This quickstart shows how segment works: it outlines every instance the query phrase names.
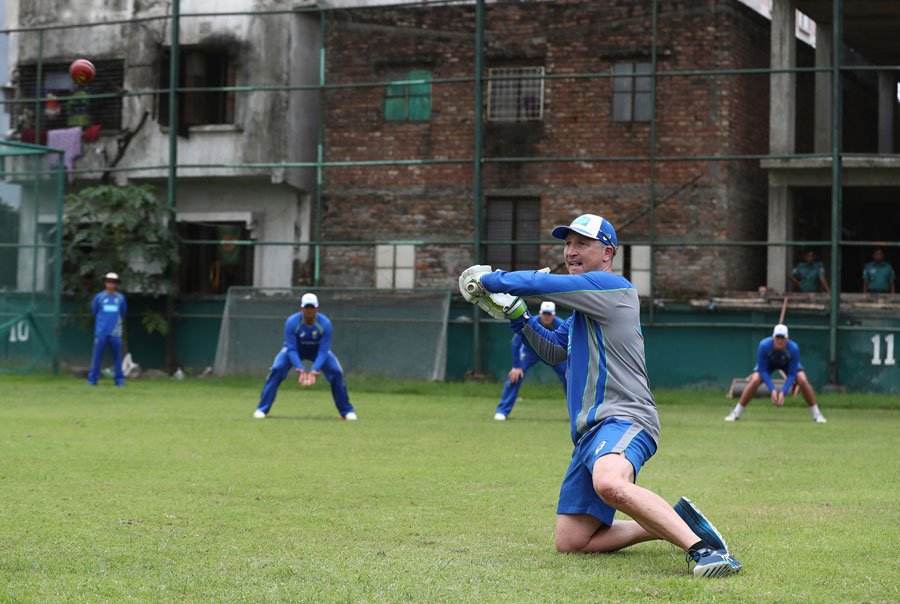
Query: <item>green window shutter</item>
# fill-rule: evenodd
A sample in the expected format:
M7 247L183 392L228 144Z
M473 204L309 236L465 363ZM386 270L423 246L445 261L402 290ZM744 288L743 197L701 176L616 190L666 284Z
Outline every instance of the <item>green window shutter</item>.
M431 103L431 73L427 70L414 70L409 73L409 80L425 80L421 83L411 84L409 87L409 121L427 121L430 119Z
M391 121L403 121L408 118L407 101L408 85L396 83L391 82L385 89L385 106L384 111L386 120Z

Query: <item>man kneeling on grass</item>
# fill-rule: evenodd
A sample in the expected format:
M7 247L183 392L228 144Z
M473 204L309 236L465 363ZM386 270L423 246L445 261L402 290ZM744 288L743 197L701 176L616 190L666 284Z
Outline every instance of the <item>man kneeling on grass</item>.
M610 271L618 239L611 224L599 216L587 214L577 218L568 226L555 227L551 235L565 241L564 256L569 275L553 275L542 271L492 272L490 266L472 266L460 276L460 289L464 297L496 318L508 317L510 324L548 364L567 362L567 403L575 447L570 466L562 485L557 509L556 546L560 552L609 552L654 539L663 539L683 549L695 576L716 577L737 573L743 565L731 556L720 534L689 500L681 499L673 509L658 495L634 484L641 466L655 453L660 429L656 405L649 387L639 315L640 305L634 285ZM529 317L524 301L515 296L538 296L574 310L571 320L552 332L541 325L538 317ZM616 509L634 519L613 521Z

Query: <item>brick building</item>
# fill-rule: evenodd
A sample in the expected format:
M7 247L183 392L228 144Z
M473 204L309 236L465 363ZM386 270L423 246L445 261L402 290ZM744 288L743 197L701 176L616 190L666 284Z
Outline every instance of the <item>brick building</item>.
M645 294L649 284L651 169L655 170L655 242L690 240L707 243L766 239L767 179L757 160L724 161L682 160L678 157L765 154L768 150L768 75L659 76L656 94L656 161L607 161L611 158L650 157L652 92L651 71L652 16L650 0L580 1L560 2L499 2L486 4L484 75L500 79L484 83L484 177L483 240L536 243L484 245L482 261L507 269L559 264L560 246L540 245L551 227L586 212L600 213L620 228L621 268ZM473 217L474 94L472 81L440 82L474 75L476 13L473 5L450 4L427 7L386 7L330 12L324 41L328 83L385 82L384 86L328 89L323 100L326 161L430 159L446 162L417 165L336 167L325 170L322 224L324 241L410 241L409 247L329 246L323 253L324 284L452 286L460 270L473 262ZM659 72L757 68L769 66L769 21L736 0L661 0L656 50ZM662 247L655 252L656 294L670 297L751 289L765 283L766 253L756 247ZM501 158L582 158L586 161L497 161ZM599 78L564 78L565 74L604 74Z

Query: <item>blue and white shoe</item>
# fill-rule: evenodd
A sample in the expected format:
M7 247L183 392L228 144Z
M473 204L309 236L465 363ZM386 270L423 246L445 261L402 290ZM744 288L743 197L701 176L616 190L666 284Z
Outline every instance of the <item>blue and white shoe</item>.
M721 534L714 526L704 515L689 499L682 497L673 507L677 514L700 539L717 550L727 550L727 546Z
M693 569L693 576L698 577L709 578L722 577L738 573L742 569L742 564L738 561L732 558L730 554L724 549L715 550L708 548L697 549L686 553L686 560L690 566L691 560L696 563Z

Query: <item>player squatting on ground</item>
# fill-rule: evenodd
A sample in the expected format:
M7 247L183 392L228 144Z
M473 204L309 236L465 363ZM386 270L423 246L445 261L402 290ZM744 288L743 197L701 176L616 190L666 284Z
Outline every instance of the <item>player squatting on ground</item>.
M501 394L500 400L495 413L494 420L505 421L511 412L517 399L520 388L528 371L541 360L533 350L523 342L521 334L515 333L511 340L513 366L509 373ZM552 302L546 301L541 303L540 312L540 319L543 326L552 331L562 326L563 321L556 316L556 305ZM566 389L566 362L561 362L551 366L561 382L564 392Z
M256 410L252 417L259 419L265 418L273 405L279 386L286 378L292 368L299 373L299 385L306 387L314 384L318 375L322 373L330 384L334 402L342 419L357 420L357 416L349 398L342 368L337 358L330 349L332 334L332 325L328 317L318 311L319 303L316 294L308 293L302 296L300 302L301 311L290 316L285 323L283 347L276 356L270 369ZM311 362L310 371L305 370L303 361Z
M634 484L641 467L656 451L660 428L656 406L648 384L637 292L629 281L610 272L618 242L612 224L597 215L586 214L552 230L553 237L565 240L564 257L569 275L555 275L542 271L491 272L490 266L472 266L460 276L460 289L464 297L496 318L509 318L511 327L549 364L567 361L567 401L574 449L571 463L561 486L555 540L559 552L609 552L654 539L663 539L685 550L688 563L694 562L694 576L715 577L737 573L743 565L731 556L720 534L689 500L681 499L673 509L658 495ZM573 310L572 319L554 331L544 328L537 317L530 317L520 296L537 296ZM616 509L634 519L613 521Z
M772 337L761 340L757 351L757 363L750 379L733 411L725 417L725 421L738 421L760 385L765 383L770 392L773 405L780 407L784 404L785 396L796 381L804 398L808 405L814 421L818 423L827 423L826 419L822 414L816 402L814 391L800 362L800 350L798 345L789 339L788 328L783 324L778 324L774 328ZM785 372L786 378L781 390L776 390L770 376L771 372L779 369Z

